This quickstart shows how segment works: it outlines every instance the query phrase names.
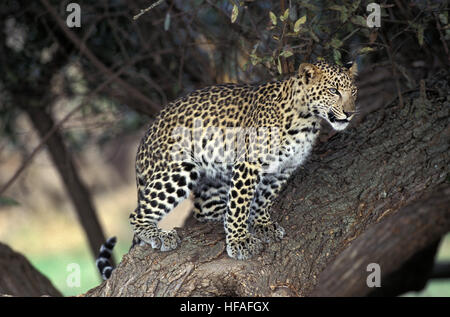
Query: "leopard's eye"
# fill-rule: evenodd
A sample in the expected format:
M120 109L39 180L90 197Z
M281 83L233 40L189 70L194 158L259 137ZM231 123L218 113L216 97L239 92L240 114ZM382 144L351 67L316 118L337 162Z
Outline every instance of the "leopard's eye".
M328 89L330 93L337 95L339 95L340 94L338 90L335 88L330 88Z

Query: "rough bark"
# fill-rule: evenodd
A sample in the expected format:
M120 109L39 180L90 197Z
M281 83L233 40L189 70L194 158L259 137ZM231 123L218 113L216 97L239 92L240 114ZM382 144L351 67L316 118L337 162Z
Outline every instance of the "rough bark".
M450 108L448 78L445 74L439 78L427 82L428 93L415 91L404 95L404 106L400 107L395 102L370 114L355 127L333 136L325 143L317 144L313 154L306 164L298 170L280 196L272 211L273 218L285 228L287 235L283 241L267 245L263 253L248 261L233 260L226 255L223 229L220 224L191 224L178 231L182 239L181 247L174 251L164 253L152 250L150 246L136 247L126 255L109 280L84 295L91 296L295 296L322 295L366 295L371 289L364 287L367 276L366 262L382 264L382 277L395 271L414 254L434 243L446 232L450 231L448 195L449 187L448 169L450 158L448 150L450 133L449 118ZM351 293L344 284L353 278L356 286ZM327 283L330 276L334 279Z
M4 244L0 243L0 296L4 295L30 297L49 295L50 296L62 296L60 292L56 289L48 279L33 267L27 259L22 255L12 250L11 248Z
M415 202L404 207L394 215L371 226L362 234L350 246L337 256L333 263L326 268L320 276L318 287L314 290L313 295L322 296L353 296L372 295L395 296L411 290L419 290L424 287L433 268L434 258L439 240L450 229L450 186L444 186L431 194L420 198ZM381 279L380 277L381 287L372 289L367 286L366 280L369 274L366 267L371 263L377 263L380 267ZM384 268L389 268L388 274L384 274Z

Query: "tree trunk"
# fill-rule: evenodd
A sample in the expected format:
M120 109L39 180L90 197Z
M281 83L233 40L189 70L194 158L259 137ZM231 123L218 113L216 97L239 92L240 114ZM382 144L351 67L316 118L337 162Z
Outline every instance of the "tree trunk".
M51 158L61 177L67 192L74 206L82 226L86 234L92 253L95 259L99 252L100 247L106 240L103 231L99 222L91 196L86 186L80 177L76 166L71 154L66 147L59 131L56 131L47 141L48 150L50 154ZM23 109L28 115L33 125L43 139L55 124L50 114L48 114L44 108L30 106Z
M439 79L427 81L428 93L415 91L405 94L403 109L394 103L371 113L355 127L331 137L326 143L318 144L308 162L295 174L281 194L272 211L273 218L285 228L287 235L281 242L268 244L261 254L247 261L237 261L226 256L223 228L221 224L191 224L178 231L183 240L179 249L169 252L153 251L150 246L137 246L127 254L108 280L85 294L85 296L249 296L366 295L374 289L367 287L367 265L374 262L380 265L382 287L384 278L397 270L416 253L433 244L450 229L450 192L448 170L450 159L448 150L450 133L449 116L450 109L448 75L444 74Z
M11 248L4 244L0 243L0 295L21 296L31 297L47 295L54 296L62 296L60 292L56 289L48 279L33 267L27 259L22 255L12 250Z

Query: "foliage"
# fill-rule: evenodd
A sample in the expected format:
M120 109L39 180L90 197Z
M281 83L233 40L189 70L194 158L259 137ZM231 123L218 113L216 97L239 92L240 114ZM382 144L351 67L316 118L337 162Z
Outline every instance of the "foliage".
M404 78L408 89L417 83L416 74L409 66L420 58L427 65L449 65L448 43L450 36L447 1L397 1L393 4L381 2L381 28L368 28L366 20L370 12L366 10L370 1L260 0L197 0L193 1L169 0L155 2L149 7L149 1L106 0L102 1L84 0L80 2L82 12L81 27L71 29L64 26L67 13L62 2L54 0L30 1L7 0L0 3L0 48L0 101L0 134L7 137L14 145L18 143L15 121L23 107L38 107L51 110L57 118L59 113L68 111L80 103L80 97L88 95L102 82L120 72L120 76L82 107L77 118L83 128L72 129L65 124L66 141L80 150L85 142L101 142L112 136L139 128L147 121L142 116L134 114L133 110L150 115L159 107L188 91L214 83L227 82L253 82L276 79L294 73L301 62L322 59L333 61L340 64L357 58L360 65L391 64L395 72ZM92 133L96 124L106 129ZM52 14L45 3L55 10L56 16ZM55 109L55 104L65 105Z

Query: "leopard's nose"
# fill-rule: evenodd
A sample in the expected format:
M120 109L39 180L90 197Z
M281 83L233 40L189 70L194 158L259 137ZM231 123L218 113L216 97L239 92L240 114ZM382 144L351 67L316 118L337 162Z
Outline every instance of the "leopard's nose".
M346 116L348 118L352 117L355 113L355 111L343 111L343 112Z

